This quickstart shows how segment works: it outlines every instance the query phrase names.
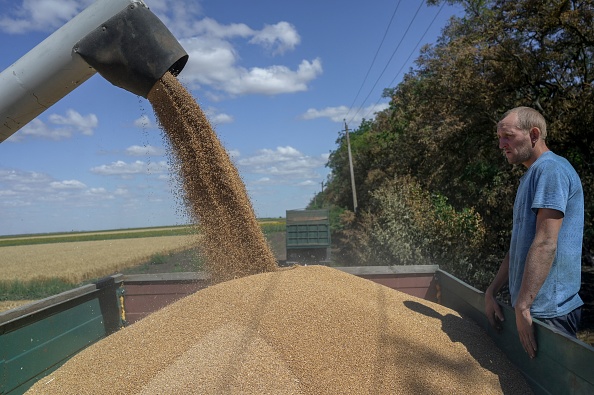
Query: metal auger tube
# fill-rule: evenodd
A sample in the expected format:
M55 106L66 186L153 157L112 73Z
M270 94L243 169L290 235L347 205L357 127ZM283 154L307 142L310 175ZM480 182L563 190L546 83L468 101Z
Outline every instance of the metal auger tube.
M5 140L87 80L97 72L113 84L145 98L154 84L167 70L176 75L185 67L188 55L162 22L149 10L145 3L139 0L98 0L60 28L0 74L0 142Z

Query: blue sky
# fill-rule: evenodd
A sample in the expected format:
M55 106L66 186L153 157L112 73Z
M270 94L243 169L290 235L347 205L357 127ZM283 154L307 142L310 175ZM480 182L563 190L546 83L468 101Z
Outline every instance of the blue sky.
M284 217L286 209L304 208L326 180L328 170L325 165L346 119L350 130L358 127L362 117L369 118L388 104L381 96L382 89L396 85L418 56L419 44L434 43L450 16L462 14L460 8L427 6L420 0L389 1L321 0L313 1L145 0L146 4L167 26L191 57L179 77L207 114L223 145L228 150L246 185L257 217ZM188 223L181 202L177 200L175 176L170 173L161 130L157 128L149 101L115 86L96 74L0 145L0 235L127 228ZM8 67L53 32L93 2L85 0L0 0L0 71Z

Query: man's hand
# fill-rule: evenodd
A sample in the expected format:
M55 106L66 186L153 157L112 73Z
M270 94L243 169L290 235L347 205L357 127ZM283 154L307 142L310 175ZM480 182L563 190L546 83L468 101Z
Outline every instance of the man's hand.
M520 341L523 347L528 354L530 358L534 358L536 356L537 346L534 334L534 331L530 309L521 309L516 307L515 311L516 317L516 323Z
M504 321L504 317L500 307L492 291L489 289L485 294L485 312L489 322L491 325L498 333L501 332L502 328L501 322Z

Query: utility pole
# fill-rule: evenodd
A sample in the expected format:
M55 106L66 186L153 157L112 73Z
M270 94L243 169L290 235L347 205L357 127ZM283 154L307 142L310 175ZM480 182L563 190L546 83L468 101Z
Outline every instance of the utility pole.
M346 135L348 152L350 172L353 200L354 212L356 213L358 207L356 193L355 180L354 175L352 158L350 142L349 134L349 130L347 125L346 120L344 120L345 124L345 131L344 131Z

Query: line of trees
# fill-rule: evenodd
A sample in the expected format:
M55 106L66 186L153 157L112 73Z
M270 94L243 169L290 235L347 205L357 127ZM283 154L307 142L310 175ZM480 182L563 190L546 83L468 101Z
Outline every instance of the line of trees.
M465 16L451 19L436 44L423 48L414 69L410 70L399 85L384 91L384 96L390 98L390 107L362 123L350 136L354 165L359 210L353 214L346 140L343 135L337 140L338 148L330 154L328 166L331 170L326 189L313 199L311 206L330 207L335 219L333 240L339 244L341 262L357 264L437 264L480 289L485 289L495 273L508 246L513 202L522 167L508 165L498 148L495 125L506 110L521 105L536 108L546 117L549 132L548 145L554 152L567 158L581 175L585 196L585 216L584 259L589 265L594 251L594 174L594 94L594 0L577 1L563 0L447 0L464 6ZM427 3L438 5L443 1L434 0Z

